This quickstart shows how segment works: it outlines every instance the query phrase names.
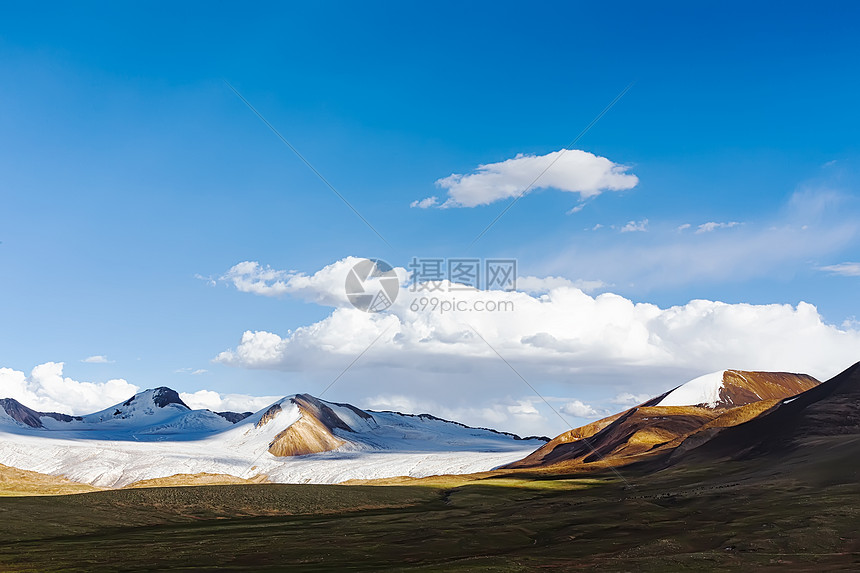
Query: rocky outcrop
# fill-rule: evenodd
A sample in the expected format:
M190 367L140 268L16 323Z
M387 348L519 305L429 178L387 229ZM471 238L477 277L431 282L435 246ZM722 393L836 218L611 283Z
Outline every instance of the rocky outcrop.
M82 419L80 417L51 412L47 413L36 411L11 398L0 399L0 406L6 413L10 417L14 420L29 427L40 428L44 427L41 418L46 417L52 418L59 421L68 422Z
M253 414L253 412L246 412L240 413L227 411L225 412L214 412L218 415L232 423L235 424L247 418Z

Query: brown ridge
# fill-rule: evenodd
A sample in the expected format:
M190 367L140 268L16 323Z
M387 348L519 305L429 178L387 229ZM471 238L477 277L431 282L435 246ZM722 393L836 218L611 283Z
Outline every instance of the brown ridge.
M656 406L658 399L652 399L639 406L561 434L525 458L503 467L507 469L536 468L551 466L620 466L652 456L672 451L683 444L683 449L700 445L713 437L723 428L744 423L771 410L782 400L818 386L818 381L804 374L776 373L727 370L724 374L720 400L714 408L703 406Z

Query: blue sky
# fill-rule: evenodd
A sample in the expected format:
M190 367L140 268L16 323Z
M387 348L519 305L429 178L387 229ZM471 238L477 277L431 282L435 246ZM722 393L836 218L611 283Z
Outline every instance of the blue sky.
M709 5L617 3L441 3L407 6L324 2L309 4L147 4L4 5L0 10L0 295L0 366L27 373L44 362L65 362L65 377L99 383L116 377L142 388L164 384L189 393L201 390L266 396L318 390L353 359L346 353L320 354L320 366L212 362L219 353L237 347L245 330L281 335L325 321L334 307L294 296L253 296L222 277L242 260L310 275L347 257L379 257L401 268L414 256L516 257L522 275L603 282L590 296L606 292L663 309L698 299L758 305L811 303L823 322L853 338L860 280L849 263L860 261L857 223L860 114L860 43L854 29L860 10L854 3ZM629 189L600 191L573 214L583 194L550 188L527 193L470 249L471 240L509 203L505 199L476 207L411 209L410 202L446 193L436 181L524 155L542 156L562 149L629 84L633 86L573 147L625 167L639 181ZM409 376L409 361L373 364L371 351L365 368L360 365L327 397L379 405L446 409L473 422L493 423L472 410L534 399L515 377L500 387L477 385L463 405L450 400L431 370L421 389L391 382ZM514 363L547 394L607 409L620 392L654 393L697 372L695 365L650 367L640 389L631 380L644 362L634 358L623 368L585 368L572 357L568 367L542 370L512 350ZM228 80L310 161L391 244L382 243L233 93L223 81ZM510 370L462 365L476 377L512 377ZM551 423L497 418L498 424L518 431ZM108 364L81 363L94 354L108 357ZM706 223L724 223L709 232L695 233ZM620 232L630 221L644 231Z

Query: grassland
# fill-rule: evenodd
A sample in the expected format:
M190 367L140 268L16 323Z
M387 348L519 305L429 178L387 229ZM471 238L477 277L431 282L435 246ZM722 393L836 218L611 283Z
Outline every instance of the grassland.
M313 571L393 570L410 571L481 571L580 570L655 571L780 569L797 571L856 570L860 567L860 483L857 473L858 438L829 438L780 459L680 467L649 474L629 467L621 478L612 473L591 475L554 475L514 472L398 481L399 485L326 486L255 484L117 490L51 497L0 498L0 571L156 570L160 569L277 571L289 569Z
M13 468L0 464L0 497L7 496L23 496L72 494L97 491L100 489L91 486L70 481L63 478Z

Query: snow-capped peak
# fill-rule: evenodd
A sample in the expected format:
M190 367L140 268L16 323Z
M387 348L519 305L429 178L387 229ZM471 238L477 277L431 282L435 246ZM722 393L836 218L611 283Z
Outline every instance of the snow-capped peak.
M704 405L714 409L720 401L720 393L724 386L724 379L725 369L717 372L709 373L689 381L668 393L656 406L689 406Z
M183 402L176 391L166 387L159 387L141 392L122 403L83 417L84 423L93 423L106 422L110 420L128 420L145 421L149 423L175 416L178 414L190 411L189 407Z

